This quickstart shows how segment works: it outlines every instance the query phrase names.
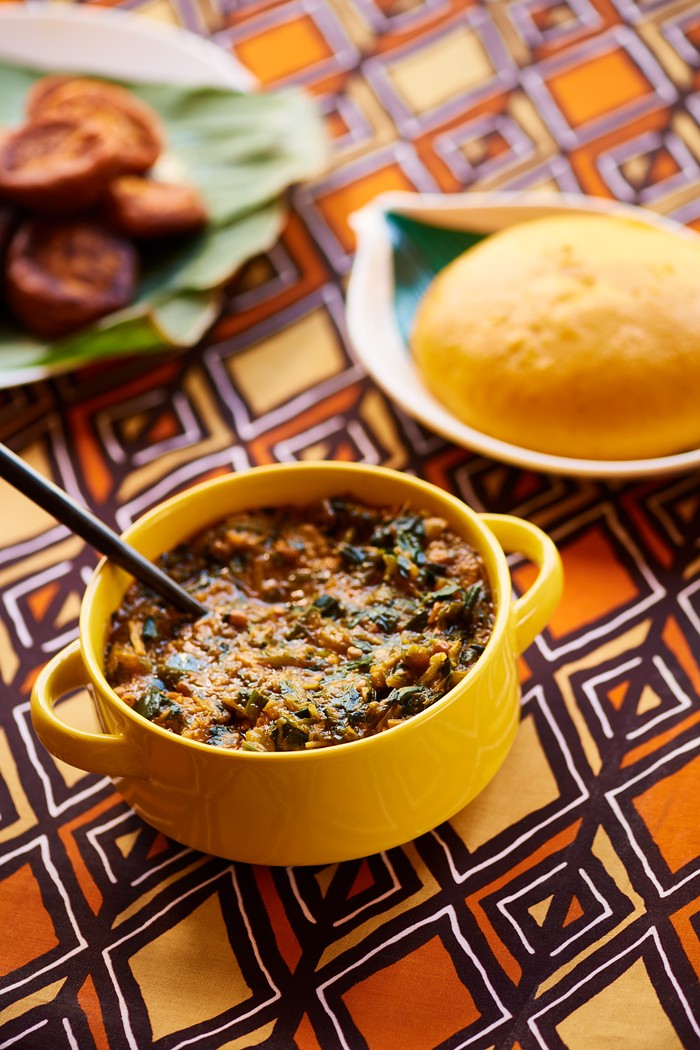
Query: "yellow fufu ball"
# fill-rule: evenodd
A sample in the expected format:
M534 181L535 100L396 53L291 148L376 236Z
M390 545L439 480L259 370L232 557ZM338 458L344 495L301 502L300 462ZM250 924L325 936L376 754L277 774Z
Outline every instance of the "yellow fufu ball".
M622 217L597 215L560 215L519 223L489 237L464 253L437 275L420 303L414 323L411 344L416 364L428 388L457 418L487 435L537 451L567 457L618 460L661 456L700 447L700 238L696 241Z

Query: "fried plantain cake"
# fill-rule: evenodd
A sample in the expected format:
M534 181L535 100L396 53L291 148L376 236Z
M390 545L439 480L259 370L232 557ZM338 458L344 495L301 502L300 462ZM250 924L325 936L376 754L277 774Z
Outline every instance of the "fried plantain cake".
M19 128L0 142L0 200L44 214L68 213L88 207L103 197L118 165L115 149L99 130L91 126L83 126L73 119L49 118Z
M28 118L32 119L39 116L42 104L56 88L76 78L69 74L52 74L43 77L36 81L27 92L25 108Z
M139 176L125 175L114 180L109 187L107 203L111 220L119 231L136 239L157 238L195 233L203 228L208 219L208 213L197 189L191 185L156 182Z
M10 244L7 257L6 282L7 302L18 320L37 335L49 338L60 337L128 304L134 296L137 274L137 252L128 241L93 222L81 221L52 221L29 219L20 226Z
M153 165L163 148L164 136L160 119L152 109L124 88L90 78L54 76L40 79L29 92L27 110L30 121L48 117L64 117L94 126L113 143L120 160L120 172L142 173Z

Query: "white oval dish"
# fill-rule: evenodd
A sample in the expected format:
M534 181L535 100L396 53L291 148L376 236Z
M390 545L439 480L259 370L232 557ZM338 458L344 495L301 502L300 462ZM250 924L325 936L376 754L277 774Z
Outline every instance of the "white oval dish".
M668 231L685 238L697 238L697 234L674 221L641 208L606 199L572 195L504 193L418 194L394 192L382 194L349 218L358 240L347 292L347 320L350 339L365 368L390 398L409 414L434 431L461 446L506 463L545 472L586 477L618 479L677 473L700 467L700 448L658 458L617 461L582 459L546 454L498 440L461 422L426 389L398 326L394 305L393 253L384 216L390 212L438 227L489 234L525 220L561 213L592 213L624 216Z
M40 4L11 4L0 6L0 58L49 70L76 71L134 81L170 82L251 91L256 85L254 77L227 51L187 30L157 22L126 11L82 6L59 6Z

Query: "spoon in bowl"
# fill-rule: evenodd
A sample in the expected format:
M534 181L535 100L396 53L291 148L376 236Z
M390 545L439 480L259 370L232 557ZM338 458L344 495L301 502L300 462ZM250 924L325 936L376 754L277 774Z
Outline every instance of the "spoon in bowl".
M209 610L201 603L150 561L132 547L88 510L79 505L64 491L46 479L7 447L0 443L0 476L101 553L181 611L199 618L209 614Z

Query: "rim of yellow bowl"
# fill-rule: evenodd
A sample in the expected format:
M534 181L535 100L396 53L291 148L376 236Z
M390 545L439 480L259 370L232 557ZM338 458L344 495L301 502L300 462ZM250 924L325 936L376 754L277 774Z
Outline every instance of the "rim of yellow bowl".
M494 625L484 651L462 680L427 708L385 731L358 739L326 747L285 752L258 752L219 748L175 734L141 716L120 698L106 680L99 655L92 644L90 608L107 573L121 571L104 557L99 561L86 588L82 601L79 624L80 649L90 683L97 686L102 696L146 732L154 732L171 742L200 750L210 755L249 761L309 761L312 757L317 761L326 761L333 755L338 762L351 746L354 754L359 746L376 747L389 732L395 740L396 735L419 731L420 725L434 717L485 672L497 642L505 631L510 609L510 577L505 554L497 540L480 520L479 514L458 497L425 480L390 468L360 463L327 461L323 460L258 466L199 482L159 503L131 524L122 535L126 539L165 517L169 518L203 491L231 487L237 478L246 478L254 472L259 476L297 471L310 474L325 473L359 477L363 475L385 476L407 484L407 493L425 491L438 498L476 528L483 545L478 547L478 553L484 558L484 547L489 551L485 564L496 608ZM494 581L486 561L492 559L496 572ZM201 529L220 519L215 516L202 524ZM358 499L364 498L356 492L351 492ZM276 506L273 497L267 505ZM298 504L305 503L302 495Z

